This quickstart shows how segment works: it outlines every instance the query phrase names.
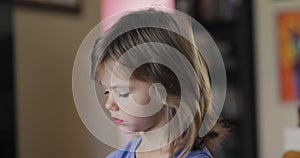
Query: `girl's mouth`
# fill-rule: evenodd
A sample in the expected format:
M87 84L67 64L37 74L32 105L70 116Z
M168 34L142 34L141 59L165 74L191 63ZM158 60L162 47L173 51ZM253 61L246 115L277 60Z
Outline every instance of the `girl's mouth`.
M113 117L113 119L114 123L119 124L123 124L124 121L120 119L116 118Z

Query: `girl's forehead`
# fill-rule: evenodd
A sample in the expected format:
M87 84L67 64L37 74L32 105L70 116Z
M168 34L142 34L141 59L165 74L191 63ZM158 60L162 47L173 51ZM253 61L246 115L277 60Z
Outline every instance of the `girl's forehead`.
M97 81L99 81L103 80L103 77L107 77L110 76L112 71L115 64L115 61L111 60L107 60L105 61L104 61L99 64L98 65L96 68L96 75L95 77Z
M117 74L117 76L114 75L115 78L112 82L112 70L114 69L107 66L103 66L98 68L97 69L96 80L103 86L104 86L107 88L120 88L124 87L128 84L130 84L129 87L134 87L138 86L140 87L144 87L145 85L150 86L150 83L143 81L141 81L133 77L132 76L127 79L123 78L122 73L121 75Z
M118 79L123 80L127 78L132 78L132 76L130 77L127 76L130 75L130 70L125 66L121 64L118 64L118 66L116 66L116 61L115 61L111 59L106 61L105 61L99 64L96 69L96 77L95 77L97 81L101 83L102 82L110 82L111 80L112 75Z

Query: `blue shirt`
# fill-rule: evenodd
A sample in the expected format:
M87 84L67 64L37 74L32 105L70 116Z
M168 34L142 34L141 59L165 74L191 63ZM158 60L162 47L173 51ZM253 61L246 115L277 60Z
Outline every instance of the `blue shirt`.
M117 150L108 155L106 158L135 158L135 152L134 152L138 146L142 139L143 138L139 137L135 139L130 141L127 145L120 150ZM207 149L208 148L204 148L200 150L198 150L190 151L185 158L213 158ZM181 152L177 153L175 155L176 158L180 153Z

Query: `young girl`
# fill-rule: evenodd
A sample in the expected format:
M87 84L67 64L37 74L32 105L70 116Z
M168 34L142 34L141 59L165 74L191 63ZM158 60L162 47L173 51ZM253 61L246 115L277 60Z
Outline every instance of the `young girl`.
M95 45L92 56L92 77L106 89L107 100L105 106L111 115L113 121L121 130L132 132L139 132L140 136L127 144L124 148L117 150L109 155L108 158L135 158L184 157L211 158L215 149L225 135L226 129L223 128L221 121L217 122L212 130L205 137L199 137L198 134L205 115L211 103L211 88L209 74L206 64L199 52L190 41L177 32L189 35L191 27L186 21L180 21L174 15L152 9L147 10L137 11L129 14L123 17L99 38ZM176 32L164 28L169 28L176 29ZM169 69L169 65L174 66L174 70ZM126 54L130 54L124 60L123 58ZM181 60L180 56L183 56L186 60ZM128 30L123 34L124 27ZM154 27L154 23L160 27ZM187 61L189 64L181 64ZM138 104L141 108L133 105ZM156 106L161 103L163 106ZM189 73L189 68L193 69Z

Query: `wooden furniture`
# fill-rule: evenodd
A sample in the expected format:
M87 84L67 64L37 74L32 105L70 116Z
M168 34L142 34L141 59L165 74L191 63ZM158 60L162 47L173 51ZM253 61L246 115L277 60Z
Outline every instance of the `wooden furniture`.
M300 152L296 151L287 151L283 156L282 158L300 158Z

